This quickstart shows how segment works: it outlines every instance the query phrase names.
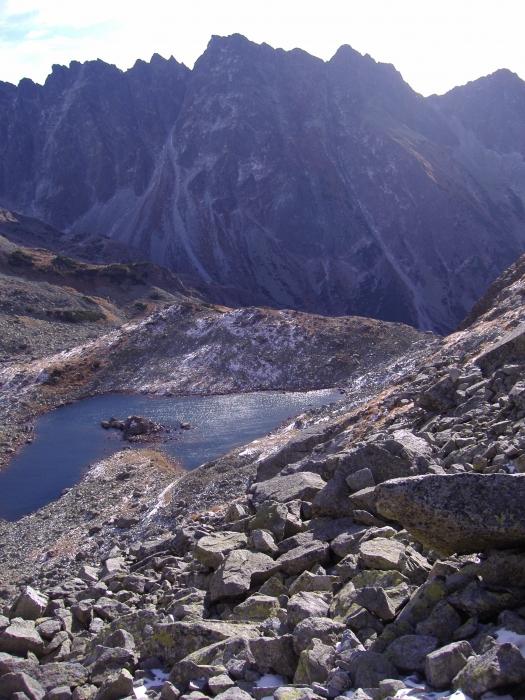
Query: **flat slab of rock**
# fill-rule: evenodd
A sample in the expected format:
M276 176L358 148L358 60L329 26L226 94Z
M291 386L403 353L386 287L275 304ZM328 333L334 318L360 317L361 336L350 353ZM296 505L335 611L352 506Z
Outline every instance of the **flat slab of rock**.
M42 651L44 645L42 639L38 633L33 622L27 621L20 618L14 618L11 623L4 631L0 633L0 651L25 656L29 651L38 654Z
M405 560L405 547L396 540L380 537L363 542L359 544L359 555L362 566L365 569L396 570L401 571Z
M236 549L245 547L247 543L247 538L245 534L237 532L219 531L218 532L208 535L200 539L196 544L194 552L194 556L203 564L211 568L217 568L224 560L227 554Z
M448 475L426 475L392 480L381 484L375 490L376 509L382 516L400 523L424 544L447 553L475 553L490 549L501 549L525 546L525 475L492 474L488 475L467 473Z
M265 554L241 549L231 552L226 559L211 577L209 590L211 602L223 599L236 598L248 592L254 583L261 583L277 571L278 567L272 558Z
M500 340L495 343L487 350L478 356L476 363L482 370L486 374L490 373L495 367L511 363L517 361L521 361L525 352L525 323L521 323L517 328L503 336Z
M326 483L319 475L311 472L302 472L283 476L278 476L263 482L254 484L252 490L254 502L259 503L268 500L284 503L296 499L307 501L312 501L316 494L325 487Z
M149 639L139 640L139 649L142 654L150 656L159 656L165 659L167 663L176 664L184 657L198 650L231 638L239 638L248 639L258 637L260 633L257 625L249 623L233 621L204 620L189 622L181 621L170 623L161 623L153 626L153 634Z
M289 550L278 558L275 562L282 571L288 575L294 575L302 573L316 564L322 564L327 561L329 553L329 544L315 540L311 543Z

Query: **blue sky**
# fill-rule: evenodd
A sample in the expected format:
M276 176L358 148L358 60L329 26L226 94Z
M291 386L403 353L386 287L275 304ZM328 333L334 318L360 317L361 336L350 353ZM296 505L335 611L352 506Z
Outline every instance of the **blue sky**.
M53 63L67 64L72 60L102 59L124 68L131 66L137 58L149 59L154 52L170 55L191 66L204 49L211 35L239 32L253 40L288 49L300 47L324 59L329 59L340 45L347 43L379 60L393 63L415 89L424 94L444 91L502 67L510 68L525 79L525 52L522 35L525 22L525 2L519 0L312 0L117 0L0 0L0 80L15 82L26 76L43 83Z

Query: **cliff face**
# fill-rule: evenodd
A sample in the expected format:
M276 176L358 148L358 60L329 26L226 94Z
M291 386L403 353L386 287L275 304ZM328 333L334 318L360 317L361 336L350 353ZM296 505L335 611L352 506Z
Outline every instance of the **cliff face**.
M454 328L491 280L523 251L525 240L525 164L522 131L525 83L505 71L452 91L449 95L425 99L413 92L394 69L344 46L326 63L299 50L285 52L235 36L213 39L193 70L156 56L123 72L100 61L55 68L43 87L25 80L17 87L0 84L0 203L75 233L104 234L140 250L143 256L201 281L215 290L214 301L228 301L220 293L232 289L243 304L263 304L331 314L361 314L441 330ZM490 112L489 125L479 117Z

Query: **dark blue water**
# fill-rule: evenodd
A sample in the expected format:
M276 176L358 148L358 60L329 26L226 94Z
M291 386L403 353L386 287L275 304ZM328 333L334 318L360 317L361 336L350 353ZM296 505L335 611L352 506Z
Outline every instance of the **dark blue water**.
M23 448L0 474L0 518L15 520L56 499L64 489L76 484L91 464L121 449L130 443L123 441L120 431L102 429L99 422L110 417L124 418L130 415L142 415L173 429L167 441L152 445L175 458L188 470L271 431L286 419L302 412L310 407L318 407L341 398L337 391L326 390L302 393L265 392L205 397L165 397L155 398L138 395L114 394L90 398L57 409L41 417L37 422L34 441ZM177 429L181 421L191 423L191 430L181 431Z

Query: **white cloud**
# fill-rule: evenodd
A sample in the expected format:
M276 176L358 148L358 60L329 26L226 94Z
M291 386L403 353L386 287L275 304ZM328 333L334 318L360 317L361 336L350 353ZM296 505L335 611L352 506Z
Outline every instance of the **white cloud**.
M211 34L242 33L254 40L289 49L298 46L327 60L341 44L348 43L361 52L368 52L378 60L394 63L413 87L424 93L439 92L505 66L525 76L525 53L522 49L523 4L517 0L432 0L219 0L90 0L86 3L61 0L0 0L0 32L7 32L8 40L0 43L0 79L16 81L24 75L43 82L53 63L101 58L126 69L138 58L148 59L155 52L171 55L191 66L204 49Z

